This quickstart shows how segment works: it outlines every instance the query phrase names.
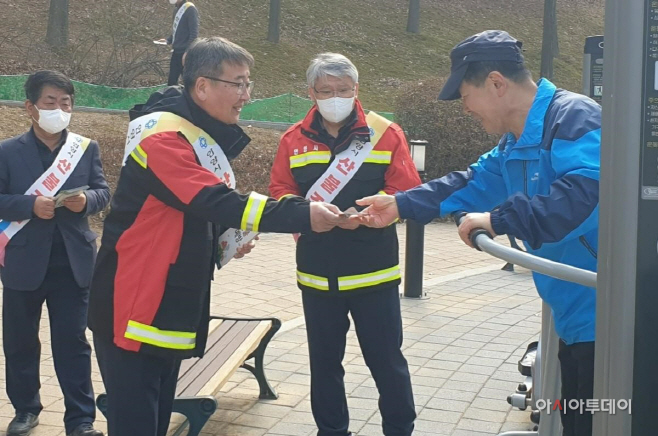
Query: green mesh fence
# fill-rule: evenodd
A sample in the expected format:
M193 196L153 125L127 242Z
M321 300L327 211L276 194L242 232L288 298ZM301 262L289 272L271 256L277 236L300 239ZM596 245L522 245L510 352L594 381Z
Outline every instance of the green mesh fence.
M140 88L117 88L95 85L77 81L73 81L76 92L76 105L97 108L127 110L136 104L145 102L151 94L163 86L159 86ZM27 74L22 76L0 76L0 99L4 100L21 101L25 101L25 95L23 86L27 78Z
M76 91L76 105L95 108L125 110L132 108L135 104L144 103L152 93L162 88L164 85L140 88L116 88L73 81ZM285 94L276 97L254 100L244 107L240 119L270 122L293 123L302 119L311 107L313 103L308 99L291 94ZM0 100L21 101L26 100L23 88L27 75L17 76L0 76ZM377 112L388 119L393 120L393 113L385 112Z

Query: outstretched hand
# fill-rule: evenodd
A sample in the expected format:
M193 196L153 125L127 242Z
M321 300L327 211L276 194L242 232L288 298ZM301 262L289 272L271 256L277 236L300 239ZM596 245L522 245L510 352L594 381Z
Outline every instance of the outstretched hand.
M358 218L359 214L355 207L351 207L343 212L344 220L339 223L338 226L343 229L349 230L353 230L359 227L361 224Z
M326 232L332 229L340 223L348 220L342 214L339 208L333 204L321 202L311 202L310 206L311 224L311 229L315 232Z
M399 213L395 197L391 195L375 195L357 200L357 204L361 206L367 206L359 215L351 217L350 220L358 220L359 223L374 228L381 228L389 226L399 218Z

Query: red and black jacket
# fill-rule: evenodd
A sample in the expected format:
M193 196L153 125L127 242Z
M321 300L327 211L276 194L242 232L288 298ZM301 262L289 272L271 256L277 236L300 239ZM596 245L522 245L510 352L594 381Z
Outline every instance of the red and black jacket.
M102 241L91 286L89 313L89 327L97 335L115 343L119 347L131 351L183 357L201 356L205 348L210 306L210 286L216 258L219 226L240 228L249 198L257 195L266 204L259 218L258 230L264 232L310 232L310 215L308 203L298 198L283 202L264 198L258 194L243 195L229 188L214 174L201 166L190 143L179 131L155 133L139 143L144 156L140 161L129 157L122 169L109 214L105 221ZM131 110L131 119L154 112L171 112L189 121L209 134L221 147L229 159L236 157L250 140L238 126L224 124L213 119L193 102L188 93L175 86L152 95L147 104Z
M321 234L303 234L297 242L297 280L300 290L327 295L345 295L388 288L400 284L398 243L395 225L380 230L362 226L354 230L345 230L338 227L329 232ZM370 135L365 115L358 99L349 120L341 129L337 138L331 137L322 126L320 113L314 105L304 119L291 127L282 137L271 173L270 194L279 200L291 196L306 196L308 191L334 161L336 155L346 149L354 139L369 141ZM381 193L391 194L417 186L421 181L409 153L409 149L403 132L399 126L391 123L369 156L332 202L342 210L352 207L360 209L355 203L357 199Z

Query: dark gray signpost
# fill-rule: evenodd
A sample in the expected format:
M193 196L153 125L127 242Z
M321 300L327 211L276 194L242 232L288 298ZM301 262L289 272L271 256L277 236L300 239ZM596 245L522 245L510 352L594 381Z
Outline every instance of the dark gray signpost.
M656 434L656 412L658 408L658 293L658 189L658 2L654 0L606 0L605 57L602 94L603 120L601 162L599 254L595 381L594 396L599 400L631 401L631 410L602 411L594 415L594 434L598 436L642 436Z
M591 36L586 38L584 49L583 76L583 94L587 95L596 101L600 104L602 102L603 90L603 54L604 40L603 36Z

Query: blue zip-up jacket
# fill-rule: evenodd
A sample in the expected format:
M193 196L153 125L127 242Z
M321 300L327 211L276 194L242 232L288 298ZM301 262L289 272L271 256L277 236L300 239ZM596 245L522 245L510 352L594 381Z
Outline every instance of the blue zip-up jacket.
M491 215L492 228L496 234L508 234L522 240L530 253L558 262L593 271L597 271L599 177L600 155L601 107L592 100L581 95L556 88L550 81L543 79L538 83L537 92L522 133L518 140L510 133L504 135L497 147L482 156L465 172L454 172L408 191L395 194L400 216L426 223L432 219L459 211L476 212L487 212L499 206ZM595 336L596 289L534 273L533 277L540 296L551 307L558 336L568 344L593 341Z

